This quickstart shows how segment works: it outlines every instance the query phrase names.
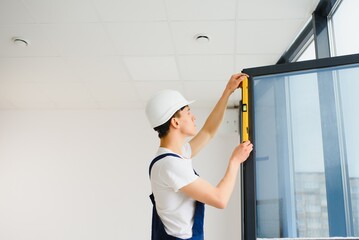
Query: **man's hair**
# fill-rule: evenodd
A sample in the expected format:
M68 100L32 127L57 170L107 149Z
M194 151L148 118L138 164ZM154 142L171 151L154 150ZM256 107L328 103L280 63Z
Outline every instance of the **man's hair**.
M169 131L169 129L171 122L172 118L177 117L179 117L180 112L184 109L187 105L186 105L175 112L168 121L163 124L159 126L154 128L154 130L158 132L158 137L161 138L162 138L168 135Z

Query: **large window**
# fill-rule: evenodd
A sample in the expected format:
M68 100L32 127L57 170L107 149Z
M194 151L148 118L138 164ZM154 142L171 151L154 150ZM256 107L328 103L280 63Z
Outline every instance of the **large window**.
M340 56L359 53L359 33L356 29L359 22L359 15L357 12L359 8L359 0L321 0L315 11L314 11L310 20L294 42L278 61L277 64L323 58L333 56Z
M359 141L359 109L356 105L359 100L359 96L356 92L359 87L359 54L346 57L332 58L301 62L276 67L272 66L245 70L252 76L251 84L252 100L252 122L254 129L252 136L255 146L255 151L252 155L252 161L245 164L253 164L253 168L245 166L245 188L253 184L254 196L245 196L245 206L243 211L248 213L250 202L254 204L253 219L244 219L246 224L255 224L255 238L316 238L340 236L359 236L359 149L356 145ZM323 66L325 62L330 63L329 67ZM349 62L342 65L343 60ZM245 194L252 194L249 190ZM254 239L252 236L245 239Z
M342 0L336 11L334 12L333 16L329 18L332 28L332 50L332 55L337 56L359 53L359 31L357 30L359 22L359 16L358 12L359 6L359 0Z
M251 154L252 159L244 164L243 187L244 199L242 207L243 215L243 235L245 240L251 240L259 238L304 238L359 237L359 149L356 145L359 141L359 108L355 105L359 100L359 96L356 92L359 86L359 54L351 55L359 52L359 33L355 27L359 22L359 16L356 12L359 8L359 0L321 0L310 21L291 47L278 61L277 65L243 70L252 76L250 87L252 95L252 128L251 138L255 145L255 151Z
M316 58L315 53L315 46L313 38L312 40L311 38L306 47L305 45L304 51L300 53L301 54L295 59L294 60L299 62L300 61L312 60Z
M347 228L358 219L357 212L351 210L351 205L356 207L358 203L358 184L359 178L358 152L354 142L359 142L359 112L352 102L359 102L359 98L356 92L359 82L356 78L359 74L359 66L354 66L350 68L315 71L255 78L254 85L256 140L256 164L258 237L330 237L329 230L328 198L334 198L344 203L343 217L350 216ZM323 136L328 134L321 131L334 131L340 131L338 136L340 147L340 159L329 159L325 160L324 155L336 155L336 149L329 146L324 148ZM333 75L334 92L318 89L318 75ZM333 111L335 107L335 117L339 125L328 128L322 126L330 124L331 119L325 119L321 112ZM331 179L339 180L343 188L337 197L338 191L331 183ZM320 94L325 98L335 97L335 105L320 100ZM337 168L338 172L326 174L326 167L330 168L332 164ZM332 222L336 223L341 217L333 213ZM336 138L325 143L329 145L338 143ZM347 165L351 171L346 173ZM356 223L355 232L359 230ZM349 199L345 197L350 192L354 193L348 195ZM341 175L339 179L335 175Z
M342 164L347 164L347 182L342 183L347 187L350 205L348 205L348 210L351 210L352 226L352 231L354 236L359 236L359 150L358 146L359 130L358 124L359 120L359 107L355 105L358 102L359 98L357 91L359 87L359 68L353 68L340 71L338 71L338 92L340 104L342 107L342 126L341 130L343 134L342 138L343 146L342 156L343 162Z

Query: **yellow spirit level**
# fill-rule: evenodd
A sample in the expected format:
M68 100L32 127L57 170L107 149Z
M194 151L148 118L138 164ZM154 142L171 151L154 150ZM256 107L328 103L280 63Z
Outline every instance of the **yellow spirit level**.
M242 117L241 121L242 125L241 138L242 142L250 140L249 139L249 107L248 102L249 104L248 89L248 78L246 77L242 82L242 96L241 113L241 117Z

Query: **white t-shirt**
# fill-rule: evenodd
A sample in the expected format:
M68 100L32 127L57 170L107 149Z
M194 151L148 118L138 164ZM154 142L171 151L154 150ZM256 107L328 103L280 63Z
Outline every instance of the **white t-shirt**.
M191 153L190 143L186 143L183 147L181 158L171 156L167 156L161 159L154 164L151 171L151 187L155 198L157 211L165 227L167 234L175 237L187 239L192 237L193 218L195 209L195 200L187 196L178 190L194 181L199 177L193 172L192 160L190 159ZM157 156L166 153L173 153L168 149L159 147Z

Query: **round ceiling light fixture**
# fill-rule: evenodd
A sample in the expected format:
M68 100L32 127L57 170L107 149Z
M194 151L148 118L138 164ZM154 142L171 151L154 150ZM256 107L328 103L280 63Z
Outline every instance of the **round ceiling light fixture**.
M30 43L29 41L21 37L14 37L13 36L12 41L16 46L23 47L25 47L29 45Z
M208 35L203 34L199 34L195 36L196 42L200 44L208 44L210 41L210 39Z

